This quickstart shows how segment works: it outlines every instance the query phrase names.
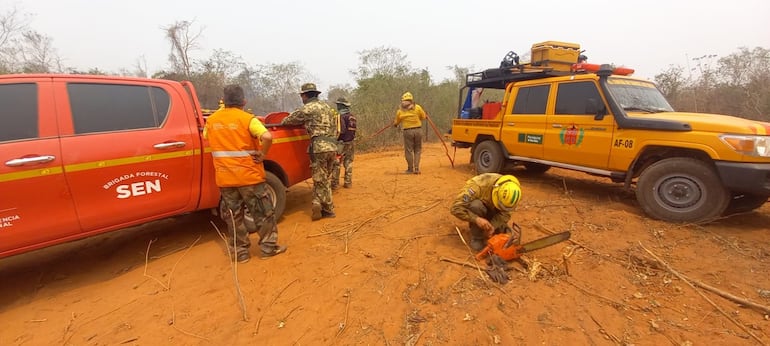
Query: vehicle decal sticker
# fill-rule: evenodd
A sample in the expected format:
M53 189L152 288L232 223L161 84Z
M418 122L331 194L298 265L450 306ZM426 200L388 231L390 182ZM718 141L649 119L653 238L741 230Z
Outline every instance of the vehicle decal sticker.
M110 180L102 185L103 189L108 190L113 187L116 194L116 198L121 199L151 194L157 192L162 192L162 180L168 180L169 176L167 173L151 171L138 171L121 175ZM135 181L138 179L144 179L146 180ZM133 179L135 182L128 182ZM149 181L145 179L150 178Z
M17 221L21 219L20 216L16 215L11 215L13 216L4 217L0 217L0 228L12 227L14 221Z
M48 167L50 168L38 169L32 169L28 170L9 173L0 174L0 182L4 182L18 180L23 179L40 177L55 174L62 174L64 170L60 167Z
M560 142L564 145L579 147L583 140L584 134L584 128L577 128L575 124L573 124L568 127L561 130L560 135Z
M86 170L117 166L152 161L156 161L191 156L199 152L198 150L186 150L180 151L130 157L112 159L108 160L88 162L68 165L65 166L65 172L74 172Z
M40 177L55 174L61 174L65 172L74 172L92 169L96 169L142 162L164 160L201 154L201 149L195 149L193 150L188 150L158 154L137 156L133 157L119 158L109 160L89 162L68 165L64 167L51 167L40 169L32 169L21 171L0 174L0 182L12 181L17 180Z
M288 137L280 138L274 138L272 142L274 144L284 143L289 142L304 140L309 139L309 135L301 135L299 136Z
M616 138L613 142L613 147L615 148L628 149L632 149L634 148L635 140L631 138Z
M542 144L543 142L543 135L537 134L533 134L519 133L518 136L518 142L521 143Z

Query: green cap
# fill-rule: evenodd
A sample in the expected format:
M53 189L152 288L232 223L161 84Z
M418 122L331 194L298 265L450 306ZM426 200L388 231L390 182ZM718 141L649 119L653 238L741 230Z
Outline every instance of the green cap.
M300 94L302 94L308 92L316 92L320 93L320 91L318 91L316 85L313 83L306 83L301 86Z
M345 106L350 107L351 105L351 103L344 97L340 97L336 100L336 104L341 104Z

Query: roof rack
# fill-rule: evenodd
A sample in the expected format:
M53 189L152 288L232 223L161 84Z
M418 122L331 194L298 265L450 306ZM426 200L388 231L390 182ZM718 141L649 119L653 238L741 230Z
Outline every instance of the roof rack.
M507 84L511 82L518 81L531 80L550 77L563 76L573 74L573 72L563 71L556 71L550 67L534 67L528 65L518 65L510 67L488 69L481 72L467 74L466 79L466 87L475 87L499 89L505 89Z

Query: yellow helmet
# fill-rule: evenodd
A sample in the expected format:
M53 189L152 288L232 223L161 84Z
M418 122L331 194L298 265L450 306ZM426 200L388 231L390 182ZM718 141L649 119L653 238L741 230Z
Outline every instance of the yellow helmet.
M406 92L402 95L401 100L404 101L411 101L413 100L413 96L410 92Z
M492 198L494 206L499 210L504 211L512 211L513 209L520 199L522 194L519 180L515 177L511 175L503 175L496 181L492 191Z

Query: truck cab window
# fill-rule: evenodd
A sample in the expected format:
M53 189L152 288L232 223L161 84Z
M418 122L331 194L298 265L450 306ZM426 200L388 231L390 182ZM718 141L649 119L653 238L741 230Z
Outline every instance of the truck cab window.
M38 96L37 85L33 83L21 83L17 84L8 84L0 85L0 102L3 106L0 116L0 142L36 138L38 137Z
M550 89L550 85L539 85L519 88L517 96L516 97L512 114L545 114L548 97Z
M566 82L558 85L555 114L562 114L579 115L583 114L590 115L596 115L589 111L589 99L597 100L602 103L602 98L594 82L590 81L583 81L579 82Z
M76 134L140 129L161 127L167 116L170 108L170 98L167 92L157 87L132 85L69 83L67 87L70 100L74 127Z

